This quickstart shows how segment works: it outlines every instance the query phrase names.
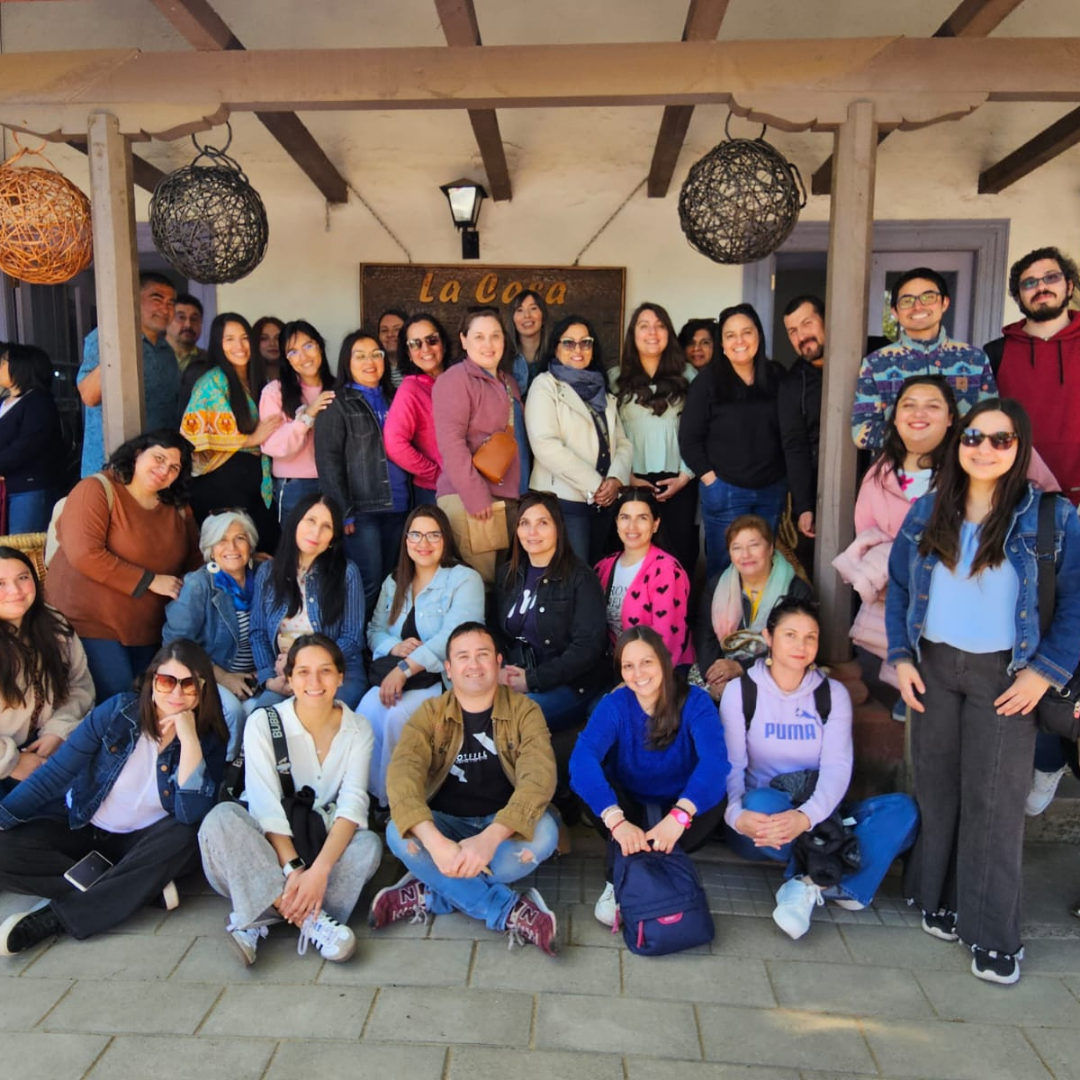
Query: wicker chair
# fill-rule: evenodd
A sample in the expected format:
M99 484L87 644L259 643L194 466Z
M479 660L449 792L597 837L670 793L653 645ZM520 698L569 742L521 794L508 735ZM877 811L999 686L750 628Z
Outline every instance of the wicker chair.
M44 582L46 574L45 554L46 533L25 533L0 536L0 545L7 546L23 552L32 560L40 582Z

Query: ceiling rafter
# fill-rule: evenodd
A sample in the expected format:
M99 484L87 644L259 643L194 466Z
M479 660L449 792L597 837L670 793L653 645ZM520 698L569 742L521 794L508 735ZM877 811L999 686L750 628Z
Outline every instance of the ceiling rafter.
M678 158L685 140L694 107L685 105L668 105L664 109L648 176L647 193L650 198L661 198L667 195ZM716 38L729 4L729 0L690 0L681 41L712 40Z
M492 198L497 201L512 199L512 188L507 161L499 127L497 112L493 109L469 109L468 115L484 165ZM452 47L479 47L482 43L473 0L435 0L435 7L448 45Z
M330 204L342 204L348 202L348 184L301 120L293 112L255 112L257 118L315 185ZM206 0L150 0L153 4L195 49L203 52L220 51L245 51L245 47Z
M935 32L933 36L937 38L986 37L1004 21L1024 0L960 0L959 4ZM814 173L811 182L811 193L817 195L830 195L832 183L833 159L831 155ZM879 146L891 133L887 130L879 130L878 141Z
M997 194L1066 151L1080 143L1080 108L1073 110L996 163L980 173L978 183L978 193L983 194Z
M132 158L133 181L135 185L152 194L158 184L167 174L155 165L133 153ZM88 145L85 138L81 140L75 138L67 140L67 145L89 157Z

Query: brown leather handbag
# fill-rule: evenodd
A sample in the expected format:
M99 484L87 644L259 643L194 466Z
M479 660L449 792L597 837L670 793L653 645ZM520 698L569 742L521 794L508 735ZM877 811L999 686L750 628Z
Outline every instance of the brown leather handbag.
M472 456L472 463L479 473L491 483L501 484L508 472L518 451L516 440L509 430L495 432L484 440Z

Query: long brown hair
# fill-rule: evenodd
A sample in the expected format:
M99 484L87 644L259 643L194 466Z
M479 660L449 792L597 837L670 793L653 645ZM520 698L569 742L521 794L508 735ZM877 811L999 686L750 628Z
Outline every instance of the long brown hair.
M949 424L941 443L934 449L922 455L919 460L919 468L929 468L935 480L949 447L949 436L959 424L959 414L955 396L951 386L943 376L920 374L905 378L889 412L889 418L882 447L874 463L877 467L874 480L882 487L887 468L896 476L902 471L906 459L907 449L896 427L896 419L900 403L909 390L918 386L927 386L936 389L941 394L946 406L949 418Z
M154 656L144 675L139 700L140 729L156 741L159 737L158 719L153 699L153 679L158 670L169 660L174 660L186 667L199 680L200 690L198 700L193 710L196 721L196 731L200 738L212 731L224 745L228 743L229 733L223 716L217 684L212 662L202 647L190 639L178 638L163 646Z
M671 655L659 634L649 626L636 626L623 631L617 639L614 652L614 670L617 681L622 682L621 662L624 650L632 642L639 641L651 648L660 663L662 671L662 682L660 695L652 715L648 718L647 735L650 749L664 749L673 742L679 730L681 722L681 711L689 692L688 686L675 678Z
M685 400L689 383L683 374L687 362L670 316L663 306L645 301L632 312L623 345L620 371L617 382L617 402L621 406L632 400L649 409L658 417L669 408ZM635 339L636 320L646 311L651 311L664 325L668 333L668 343L661 355L655 377L650 377L642 365Z
M393 623L401 612L415 575L415 565L407 549L407 535L416 519L426 517L436 521L443 538L443 548L439 563L439 568L459 565L463 562L456 544L449 521L444 512L436 505L428 503L419 505L411 511L406 520L401 537L398 560L393 575L395 593L388 617L388 622Z
M960 438L964 429L972 427L980 415L999 410L1012 421L1014 431L1018 436L1018 450L1012 466L995 484L990 511L981 528L979 545L972 564L971 577L985 568L1000 566L1005 558L1004 546L1015 510L1028 490L1027 478L1032 454L1032 428L1027 412L1016 400L991 398L978 403L955 425L948 440L949 445L937 479L937 496L919 545L919 555L937 554L943 564L951 570L955 569L959 556L960 525L964 518L970 478L960 465L959 454Z

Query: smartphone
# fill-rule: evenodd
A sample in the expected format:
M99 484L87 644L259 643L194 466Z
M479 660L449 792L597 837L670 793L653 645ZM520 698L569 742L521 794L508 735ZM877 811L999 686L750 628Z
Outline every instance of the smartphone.
M80 891L85 892L91 888L113 865L107 858L97 851L92 851L72 866L64 875L65 879Z

